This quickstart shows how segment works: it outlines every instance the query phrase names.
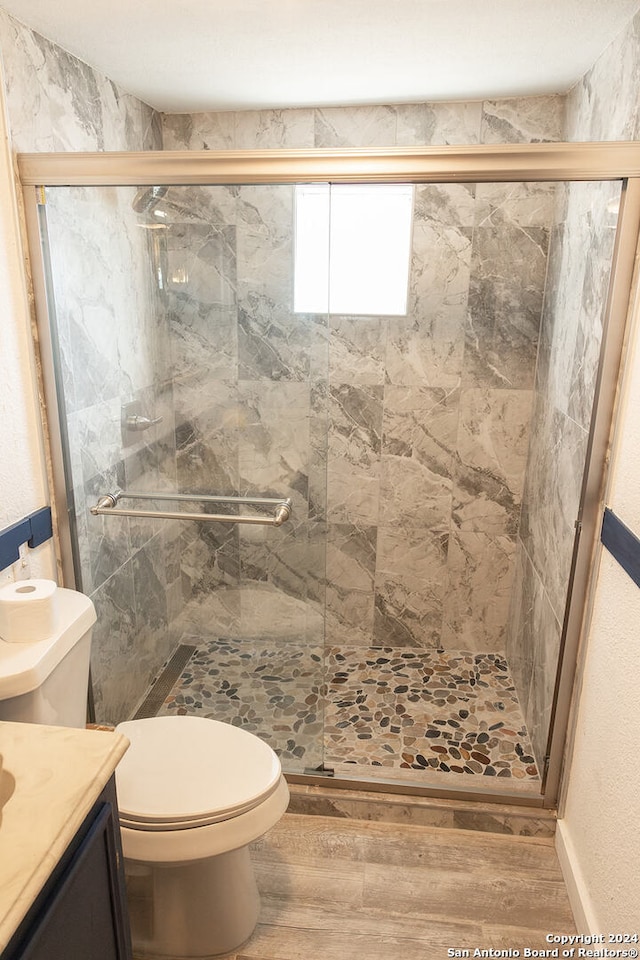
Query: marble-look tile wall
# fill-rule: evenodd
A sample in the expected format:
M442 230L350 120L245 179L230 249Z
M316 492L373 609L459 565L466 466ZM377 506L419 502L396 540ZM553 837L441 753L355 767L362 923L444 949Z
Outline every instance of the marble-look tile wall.
M50 238L53 278L79 558L80 587L94 600L98 617L93 639L92 670L98 719L116 721L128 716L171 648L169 624L182 606L181 576L174 540L180 530L163 529L147 521L91 517L87 508L99 494L111 488L175 482L175 446L172 391L163 350L167 339L162 327L165 313L152 278L148 231L140 229L132 207L135 189L60 189L48 191L46 211ZM17 151L135 150L161 148L158 115L149 107L117 88L112 82L0 11L0 39L13 148ZM121 432L121 404L139 398L145 411L165 417L162 426L125 447Z
M551 239L528 460L518 543L517 569L511 605L506 647L538 765L545 756L575 533L594 397L620 192L620 183L565 183L556 187L556 219Z
M183 487L201 489L210 478L230 488L292 495L295 520L287 535L212 533L209 560L200 540L186 578L196 590L216 586L225 598L219 614L226 630L246 634L243 603L264 602L269 583L309 607L326 589L327 641L503 651L514 568L550 230L553 219L553 189L546 185L452 185L416 187L409 313L406 317L297 316L291 313L293 196L289 187L260 187L172 192L174 206L183 206L182 226L169 229L169 272L190 280L172 295L172 343L178 344L175 385L178 415L178 476ZM526 100L163 116L164 149L228 149L360 146L554 140L561 136L563 108L562 98L530 98ZM227 271L225 282L207 280L202 295L193 255L180 250L188 233ZM215 336L214 356L201 353ZM319 620L311 616L313 639ZM183 210L198 197L190 215Z
M531 437L514 592L511 606L507 651L539 766L545 754L576 519L585 460L602 335L603 310L608 285L620 189L617 183L574 183L558 189L556 222L552 234ZM625 32L611 45L566 97L564 139L574 141L634 140L640 136L638 112L635 108L640 70L640 15L636 15Z

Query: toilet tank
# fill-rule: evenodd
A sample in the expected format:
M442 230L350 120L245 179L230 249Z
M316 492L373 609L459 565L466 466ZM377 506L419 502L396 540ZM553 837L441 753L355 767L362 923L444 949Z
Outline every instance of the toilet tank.
M8 643L0 638L0 720L38 723L61 726L84 727L86 722L86 711L90 656L91 635L96 616L93 604L84 594L58 587L57 596L57 626L53 635L45 640Z

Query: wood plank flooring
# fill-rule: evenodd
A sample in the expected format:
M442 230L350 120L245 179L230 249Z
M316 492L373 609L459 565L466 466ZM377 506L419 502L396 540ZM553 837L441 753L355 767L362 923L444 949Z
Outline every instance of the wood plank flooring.
M546 933L576 933L552 838L504 836L473 831L291 814L286 814L278 825L251 848L262 904L261 919L251 939L224 960L396 960L438 960L449 957L448 949L461 951L458 956L474 956L474 950L543 950L552 947L544 940Z

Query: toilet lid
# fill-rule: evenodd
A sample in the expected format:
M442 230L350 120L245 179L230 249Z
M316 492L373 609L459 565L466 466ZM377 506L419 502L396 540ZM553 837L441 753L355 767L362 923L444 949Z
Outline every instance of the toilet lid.
M274 792L280 781L282 766L273 750L256 736L226 723L199 717L178 716L152 718L122 722L116 729L129 739L131 744L115 771L121 824L140 829L180 829L209 824L231 818L252 809Z

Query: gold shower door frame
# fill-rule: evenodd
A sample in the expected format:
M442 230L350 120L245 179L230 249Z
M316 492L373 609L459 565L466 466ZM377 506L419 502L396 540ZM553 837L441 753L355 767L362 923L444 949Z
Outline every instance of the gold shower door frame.
M75 585L55 373L55 360L48 315L37 206L39 188L61 186L285 184L302 182L419 183L546 182L622 180L621 198L604 322L604 330L571 568L541 794L536 796L505 790L498 793L475 788L424 787L396 781L327 778L290 774L292 782L443 798L508 803L553 809L557 805L564 769L570 760L577 705L573 692L579 688L598 566L599 538L618 401L620 375L637 297L638 244L640 236L640 143L633 142L484 145L379 149L240 151L172 151L34 154L18 154L17 165L23 193L34 303L34 336L41 363L41 393L46 404L45 433L51 448L52 464L50 475L62 583Z

